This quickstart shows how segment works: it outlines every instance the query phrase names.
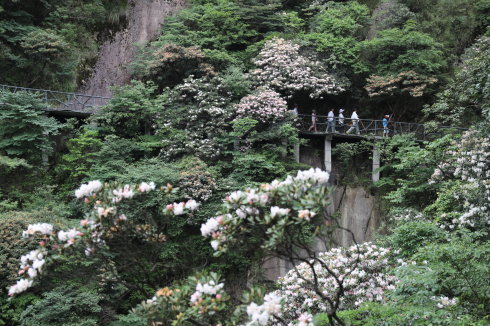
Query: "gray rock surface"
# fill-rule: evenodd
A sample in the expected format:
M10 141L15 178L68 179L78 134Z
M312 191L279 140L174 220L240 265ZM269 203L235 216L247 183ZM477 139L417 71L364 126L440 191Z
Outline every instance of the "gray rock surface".
M351 187L343 186L335 189L333 193L332 204L328 209L330 215L336 213L340 214L340 222L341 226L351 231L355 238L356 242L360 243L373 240L374 235L379 229L382 224L382 215L377 198L371 195L362 187ZM275 258L269 257L265 261L262 267L264 277L269 280L275 280L279 277L284 276L293 266L288 262ZM334 234L333 239L318 239L315 245L315 251L320 252L326 251L330 247L338 247L336 246L349 247L354 243L352 236L348 231L339 231Z
M182 9L186 4L186 0L128 0L128 23L127 28L116 33L111 39L106 41L101 47L99 52L99 56L92 75L81 88L79 92L85 94L111 97L110 87L128 84L130 80L129 64L135 56L136 44L143 44L155 38L159 33L162 24L167 16L171 15Z

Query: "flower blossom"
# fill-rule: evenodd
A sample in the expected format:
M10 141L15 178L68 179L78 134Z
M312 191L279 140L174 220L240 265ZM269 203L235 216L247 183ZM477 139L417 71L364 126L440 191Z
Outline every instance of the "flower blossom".
M154 182L146 183L147 182L143 182L139 185L138 190L143 193L144 192L148 192L155 189L156 186Z
M93 180L95 181L91 181L86 184L82 184L79 189L75 190L75 195L77 198L81 198L90 196L98 192L102 187L102 183L98 180Z
M53 231L53 225L46 223L39 223L35 224L30 224L25 232L24 230L22 234L23 237L27 237L36 233L39 233L45 235L50 235Z

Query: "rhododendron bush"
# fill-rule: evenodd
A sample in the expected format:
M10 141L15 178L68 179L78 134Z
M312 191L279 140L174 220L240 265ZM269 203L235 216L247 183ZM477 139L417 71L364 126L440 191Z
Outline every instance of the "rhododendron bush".
M430 182L453 181L449 183L456 189L451 195L455 201L459 204L459 208L453 210L442 214L441 226L445 228L452 229L458 227L485 228L490 225L490 139L475 130L471 130L464 133L460 141L453 142L452 148L447 151L447 159L441 163L432 176Z
M196 79L192 75L173 89L165 91L168 99L163 111L157 120L156 129L162 140L162 147L161 155L168 160L187 154L191 154L203 159L216 158L224 151L224 144L218 140L226 136L229 123L233 118L232 101L234 100L233 95L224 85L221 77Z
M340 300L340 309L353 309L367 301L382 302L386 300L385 291L395 289L396 280L395 276L389 274L394 264L389 262L391 254L389 249L383 248L370 243L366 243L359 246L353 246L348 249L338 248L319 254L320 263L313 260L299 264L278 281L279 289L274 293L284 298L282 317L287 320L293 320L305 312L316 313L331 311L328 298L333 298L338 294L343 296Z
M23 232L23 236L36 238L39 242L39 247L22 256L18 273L21 278L9 288L9 295L15 295L24 291L33 286L36 279L46 271L46 266L55 260L59 255L70 249L83 251L87 257L93 255L100 250L110 250L110 242L119 235L124 235L150 243L165 242L165 234L155 226L143 220L132 220L127 217L127 208L123 206L127 201L137 196L143 196L148 193L156 190L156 185L152 182L143 182L137 185L123 185L104 183L97 180L82 185L74 194L78 199L83 201L92 208L84 219L80 220L79 227L66 230L55 230L52 224L44 223L32 224ZM164 213L170 216L176 216L186 214L197 209L198 203L191 199L186 202L168 204ZM166 193L170 193L174 190L168 185L158 190Z
M331 94L336 94L345 90L347 83L326 70L324 65L316 59L302 54L300 50L300 46L290 41L280 38L276 38L267 41L259 54L254 60L257 69L251 71L251 75L256 81L258 85L264 86L277 91L287 96L291 96L300 91L308 92L311 98L320 98L324 95Z
M212 238L211 245L218 255L235 246L246 246L246 242L254 234L260 243L248 243L252 247L258 245L264 249L273 250L279 247L287 251L292 244L311 241L310 236L313 231L319 232L318 227L325 225L325 219L323 215L329 202L330 189L326 186L330 173L313 168L306 171L299 171L296 176L289 176L283 181L276 180L269 184L263 184L258 188L250 188L243 191L235 191L226 197L221 214L210 219L200 227L203 236ZM308 232L301 232L302 228Z
M238 117L249 117L255 119L264 123L279 120L284 117L287 111L287 102L281 98L280 94L274 91L267 89L260 89L254 94L244 97L236 107Z

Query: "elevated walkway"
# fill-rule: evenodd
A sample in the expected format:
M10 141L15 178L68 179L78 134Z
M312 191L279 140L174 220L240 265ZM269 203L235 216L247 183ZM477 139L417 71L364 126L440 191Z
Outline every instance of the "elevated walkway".
M8 90L15 93L16 92L23 91L38 95L45 105L44 110L52 114L77 117L85 117L90 115L96 111L100 107L107 105L111 98L109 97L96 96L83 94L56 91L15 86L5 85L0 84L0 90Z
M396 135L413 134L416 140L422 141L435 139L448 132L458 133L463 132L465 128L442 126L437 127L436 131L429 130L426 126L422 124L403 122L389 121L386 131L383 125L383 120L359 119L354 121L349 118L345 118L341 120L337 117L335 119L334 130L330 127L327 132L327 116L317 115L316 124L316 131L312 124L312 115L297 115L296 124L302 138L315 139L315 147L319 153L323 153L321 160L321 168L332 173L332 142L343 142L367 140L373 140L372 159L372 181L375 182L379 180L380 157L379 140ZM295 148L295 160L298 162L303 162L299 144ZM323 148L319 148L320 141L323 145Z

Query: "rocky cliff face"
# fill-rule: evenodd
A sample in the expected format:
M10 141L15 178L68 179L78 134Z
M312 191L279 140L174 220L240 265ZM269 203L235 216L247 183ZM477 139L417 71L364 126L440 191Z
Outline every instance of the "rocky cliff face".
M377 198L371 195L363 187L351 187L343 186L335 189L333 193L332 204L329 208L329 214L340 213L340 223L343 228L351 230L357 243L361 243L373 240L375 233L380 231L383 216ZM263 270L265 278L271 280L275 280L279 277L284 276L293 266L288 262L275 258L268 258L263 265ZM344 231L339 231L334 234L333 242L335 246L349 247L354 243L351 233ZM330 249L324 244L330 242L328 238L326 241L320 240L316 242L315 249L318 253Z
M84 84L79 91L86 94L102 96L111 96L110 87L125 85L130 81L129 65L134 57L136 44L143 44L153 39L159 34L160 28L166 17L175 13L183 8L186 4L186 0L128 0L129 11L127 16L128 20L127 28L115 34L114 37L104 43L100 49L99 56L92 75Z

